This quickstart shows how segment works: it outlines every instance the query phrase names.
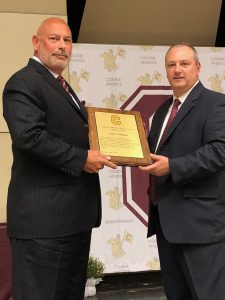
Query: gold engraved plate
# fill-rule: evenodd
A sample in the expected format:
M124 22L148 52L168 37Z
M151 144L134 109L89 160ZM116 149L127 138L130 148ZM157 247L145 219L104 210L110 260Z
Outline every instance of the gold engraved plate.
M106 153L111 156L118 156L131 157L142 158L144 157L142 149L139 135L137 129L136 121L134 115L122 114L118 114L103 112L95 112L96 123L97 127L98 136L100 149L101 152Z
M151 163L148 144L140 112L132 111L109 109L91 107L87 107L88 115L90 148L99 150L105 154L111 156L112 161L120 165L136 166L141 165L147 165Z

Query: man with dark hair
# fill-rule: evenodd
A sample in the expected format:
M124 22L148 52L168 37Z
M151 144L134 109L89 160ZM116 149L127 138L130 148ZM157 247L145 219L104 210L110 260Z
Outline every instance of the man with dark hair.
M225 95L206 89L199 80L200 66L198 55L194 47L184 42L170 47L166 54L165 61L167 77L173 91L173 96L161 106L154 115L149 136L150 149L155 154L150 154L153 161L152 165L139 168L150 174L150 183L148 191L150 203L149 212L148 237L156 234L163 282L166 294L168 300L225 300L225 177Z

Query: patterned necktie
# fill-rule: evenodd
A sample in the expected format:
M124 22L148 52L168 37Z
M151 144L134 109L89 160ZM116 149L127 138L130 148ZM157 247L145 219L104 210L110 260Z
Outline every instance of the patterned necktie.
M179 99L175 99L174 103L173 104L171 112L165 127L160 140L157 148L156 153L159 153L162 146L167 136L169 128L170 127L173 120L176 115L178 108L180 104L181 103ZM147 193L148 193L149 198L150 202L154 205L156 205L158 200L156 196L156 176L150 174L149 177L149 185Z
M79 109L80 109L80 107L77 100L75 99L74 98L70 92L69 87L64 78L62 77L64 76L58 75L57 79L64 89L72 98Z
M69 90L69 88L64 78L62 77L64 76L58 75L57 79L63 87L66 92L71 96L71 94Z

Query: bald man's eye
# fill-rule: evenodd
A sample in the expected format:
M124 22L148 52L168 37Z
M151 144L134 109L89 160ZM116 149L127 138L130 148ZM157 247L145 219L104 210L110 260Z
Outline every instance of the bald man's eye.
M55 36L51 36L49 39L54 42L58 41L59 39L59 38Z
M64 42L68 44L71 44L72 43L72 39L70 38L64 38Z

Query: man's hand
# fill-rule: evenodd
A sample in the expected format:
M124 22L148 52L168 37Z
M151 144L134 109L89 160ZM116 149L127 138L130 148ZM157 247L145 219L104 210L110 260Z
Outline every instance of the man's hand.
M150 158L151 157L153 162L151 165L145 166L139 166L139 169L145 172L147 172L155 176L162 176L170 173L169 162L168 158L164 156L152 154L150 154Z
M116 169L117 167L115 164L110 161L111 159L111 157L104 154L97 150L88 150L88 154L86 162L84 166L83 170L89 173L98 173L99 170L104 168L104 166L107 166L113 169Z

